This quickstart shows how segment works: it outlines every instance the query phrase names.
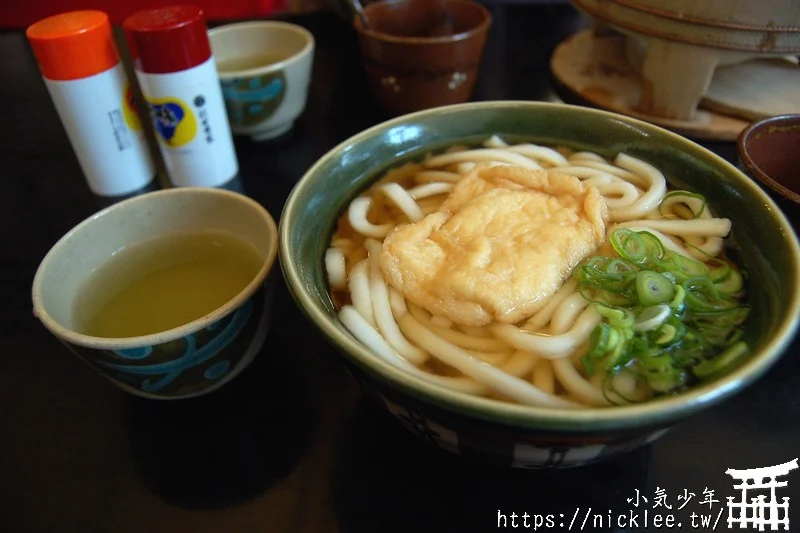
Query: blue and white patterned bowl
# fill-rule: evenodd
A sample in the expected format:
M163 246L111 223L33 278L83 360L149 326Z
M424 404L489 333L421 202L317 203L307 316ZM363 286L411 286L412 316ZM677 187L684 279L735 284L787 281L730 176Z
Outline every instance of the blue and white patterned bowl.
M176 399L201 395L221 387L247 367L263 345L269 326L274 276L269 276L277 253L277 232L274 220L262 206L245 196L224 190L205 188L177 188L142 195L109 207L79 224L56 243L43 260L34 279L32 296L35 314L46 328L82 359L124 390L139 396L156 399ZM82 296L81 288L91 272L122 247L149 238L174 232L207 230L228 231L253 246L263 258L262 268L248 286L230 301L213 312L188 324L165 332L130 338L102 338L89 336L76 331L74 309Z

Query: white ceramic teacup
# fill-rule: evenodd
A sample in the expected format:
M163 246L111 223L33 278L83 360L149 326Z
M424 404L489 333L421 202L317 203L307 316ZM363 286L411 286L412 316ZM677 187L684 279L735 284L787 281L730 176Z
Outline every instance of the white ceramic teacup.
M311 33L297 25L276 21L253 21L220 26L209 31L209 36L219 75L231 128L235 134L248 135L255 140L271 139L290 130L297 118L305 108L313 61L315 42Z
M212 188L179 187L145 194L123 201L95 214L75 227L56 243L43 260L34 278L32 294L34 313L46 328L82 359L122 389L134 395L152 399L176 399L202 395L223 386L246 368L262 348L270 325L275 260L278 246L276 225L272 217L260 204L238 193ZM78 308L88 297L85 286L91 274L121 249L157 237L207 231L227 233L253 248L263 260L262 268L245 288L225 304L208 314L176 328L141 336L112 338L87 335L80 323ZM121 282L131 273L118 273ZM159 299L151 303L154 308L162 304Z

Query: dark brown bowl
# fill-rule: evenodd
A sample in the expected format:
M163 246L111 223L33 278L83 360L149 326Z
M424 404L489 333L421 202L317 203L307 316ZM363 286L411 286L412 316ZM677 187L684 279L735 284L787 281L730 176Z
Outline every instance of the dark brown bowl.
M370 25L367 29L358 17L354 17L354 26L358 33L367 78L375 98L387 112L398 115L429 108L465 102L471 97L479 71L488 30L491 23L491 15L480 3L469 0L384 0L368 6L364 9Z
M753 123L740 134L737 143L737 148L740 165L745 172L759 181L777 201L780 206L790 217L795 218L800 214L800 114L775 116Z

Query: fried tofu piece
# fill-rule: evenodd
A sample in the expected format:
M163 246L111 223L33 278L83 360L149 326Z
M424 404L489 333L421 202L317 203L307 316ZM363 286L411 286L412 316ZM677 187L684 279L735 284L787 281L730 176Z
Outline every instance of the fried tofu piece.
M480 326L493 322L516 323L526 318L556 292L576 265L595 252L605 239L605 228L608 218L606 204L595 187L583 185L578 178L549 170L530 170L517 167L480 165L458 183L439 210L414 223L399 225L388 234L382 246L380 265L387 282L412 302L437 315L442 315L461 325Z

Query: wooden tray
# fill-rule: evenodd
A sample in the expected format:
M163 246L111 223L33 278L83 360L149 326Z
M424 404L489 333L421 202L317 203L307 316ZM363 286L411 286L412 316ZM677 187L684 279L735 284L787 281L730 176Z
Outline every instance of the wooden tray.
M618 34L596 36L592 30L586 30L572 36L558 45L551 59L551 69L554 76L564 87L589 103L598 107L644 120L663 127L685 136L699 139L733 141L750 122L704 109L697 109L694 120L688 121L674 120L653 116L640 112L636 108L640 98L642 85L639 75L631 69L626 59L624 37Z

